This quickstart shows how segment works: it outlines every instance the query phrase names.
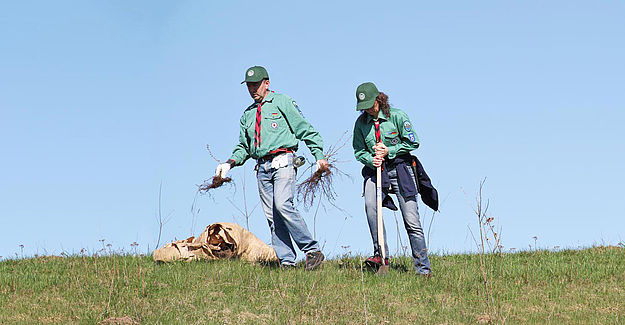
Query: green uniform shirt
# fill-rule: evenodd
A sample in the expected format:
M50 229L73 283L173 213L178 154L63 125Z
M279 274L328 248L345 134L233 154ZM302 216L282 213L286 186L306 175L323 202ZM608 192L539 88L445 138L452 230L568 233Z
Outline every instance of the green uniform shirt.
M234 149L230 159L234 160L236 166L243 165L247 159L251 157L257 159L267 155L272 151L281 148L297 149L299 141L304 141L314 157L318 160L324 159L322 138L309 122L305 119L293 99L286 95L270 92L265 98L261 108L261 139L259 148L255 146L255 126L258 102L250 105L244 112L240 120L240 129L239 142Z
M387 118L381 110L377 119L380 124L381 140L388 148L388 158L393 159L398 156L409 153L413 150L419 147L419 141L417 136L414 132L413 127L406 113L399 109L394 108L390 108L390 117ZM369 167L373 168L373 158L375 154L374 146L376 142L374 122L376 119L367 113L362 113L356 121L353 134L353 142L354 154L357 160Z

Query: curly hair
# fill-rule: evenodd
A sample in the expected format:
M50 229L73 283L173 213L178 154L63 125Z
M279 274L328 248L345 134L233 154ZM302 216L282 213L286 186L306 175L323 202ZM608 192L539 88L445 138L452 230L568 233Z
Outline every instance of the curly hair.
M390 117L390 105L388 101L388 95L382 92L381 91L380 93L376 98L376 102L378 102L380 110L387 118ZM361 114L366 114L366 111L362 109Z
M390 117L390 105L388 101L388 96L384 92L380 92L380 94L376 97L376 101L378 102L380 109L387 118Z

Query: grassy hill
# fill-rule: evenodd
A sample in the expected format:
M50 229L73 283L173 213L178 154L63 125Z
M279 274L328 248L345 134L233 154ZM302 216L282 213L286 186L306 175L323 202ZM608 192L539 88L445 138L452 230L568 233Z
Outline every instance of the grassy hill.
M328 261L319 271L307 272L300 268L283 271L274 267L249 264L238 260L165 264L157 265L148 257L110 255L104 256L44 257L0 261L0 324L79 323L87 324L110 323L116 318L120 324L197 323L228 324L377 324L539 323L625 324L625 249L618 247L596 247L583 250L537 251L485 256L486 270L482 272L480 255L432 255L431 260L435 275L429 279L416 276L412 271L410 258L393 258L391 271L383 278L361 268L361 257L348 257Z

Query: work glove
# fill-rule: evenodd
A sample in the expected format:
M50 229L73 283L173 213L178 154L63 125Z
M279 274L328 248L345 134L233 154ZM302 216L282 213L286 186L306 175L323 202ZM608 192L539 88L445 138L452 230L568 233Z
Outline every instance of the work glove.
M215 176L220 176L221 178L225 178L226 176L226 175L231 168L231 167L230 163L222 163L217 166Z
M316 172L323 166L329 164L326 162L328 161L324 159L322 160L318 160L316 164L316 167L315 172Z

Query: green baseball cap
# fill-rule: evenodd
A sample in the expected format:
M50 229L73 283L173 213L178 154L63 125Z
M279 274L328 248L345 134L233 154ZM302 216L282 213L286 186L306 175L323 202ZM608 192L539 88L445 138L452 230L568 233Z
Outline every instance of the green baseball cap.
M373 107L375 101L377 97L380 93L375 85L371 82L367 82L358 86L356 92L357 105L356 110L359 111L368 109Z
M258 82L264 79L269 79L268 73L267 72L265 68L261 66L254 66L247 69L245 75L245 80L240 83L242 84L248 82Z

